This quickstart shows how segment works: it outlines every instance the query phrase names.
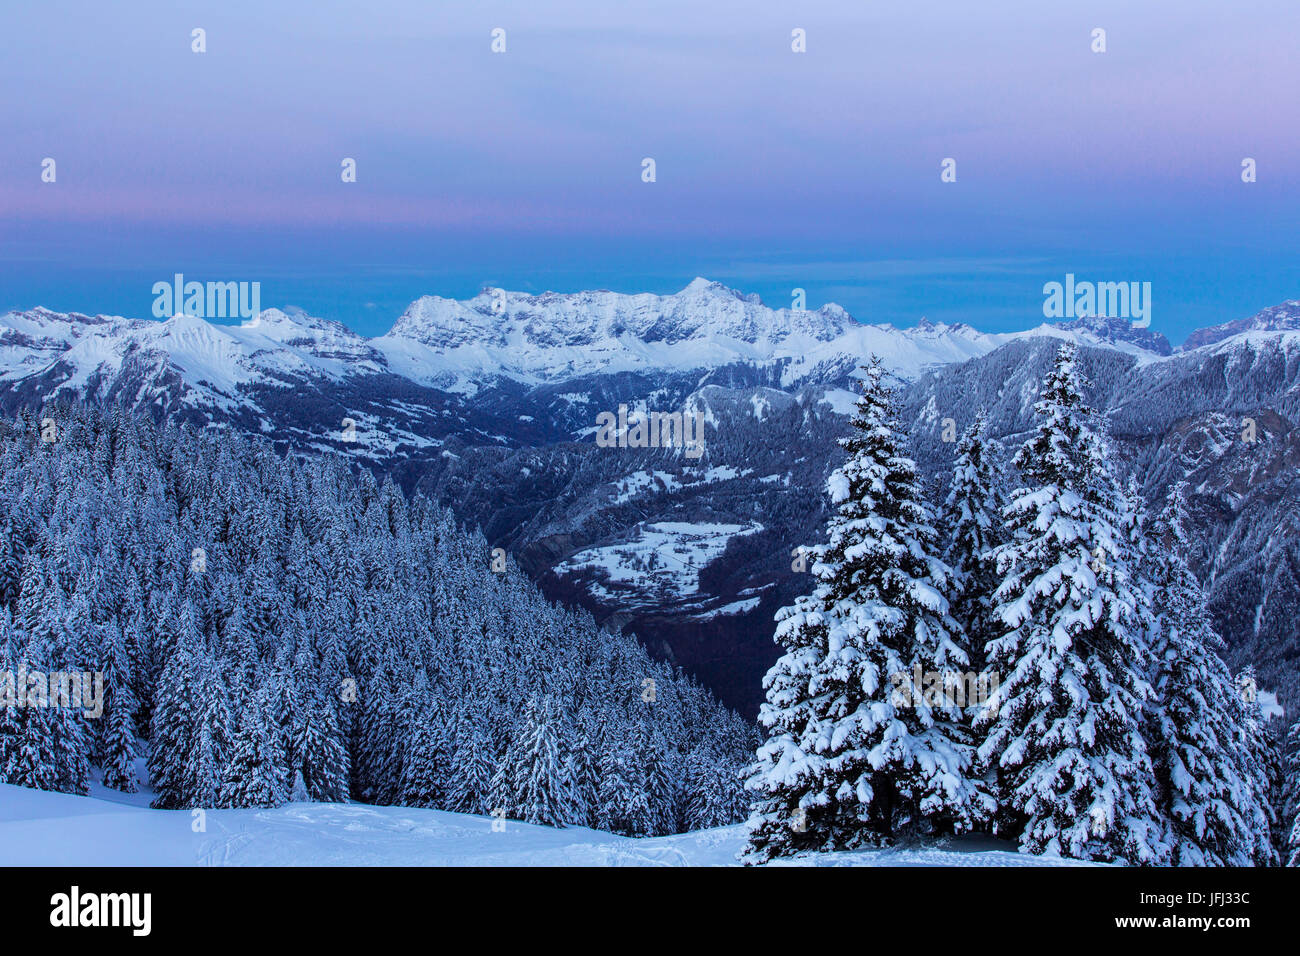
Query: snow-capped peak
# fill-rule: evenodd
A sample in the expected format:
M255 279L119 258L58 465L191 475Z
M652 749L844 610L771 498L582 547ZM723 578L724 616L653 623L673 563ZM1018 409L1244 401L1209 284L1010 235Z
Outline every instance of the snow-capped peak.
M718 282L707 279L703 277L697 276L682 290L682 294L689 293L696 293L706 291L716 291L733 292L730 289Z
M1300 331L1300 300L1289 300L1278 305L1264 309L1252 316L1194 331L1181 346L1179 351L1189 351L1206 345L1210 345L1245 332L1262 331L1266 332L1283 331Z
M1165 336L1118 319L1088 318L1009 334L987 335L962 324L940 324L924 318L913 328L863 324L835 303L808 310L766 306L759 297L698 276L678 292L628 294L605 290L533 294L486 287L468 301L428 295L412 302L386 335L368 340L335 321L314 317L294 307L269 308L248 320L214 323L186 314L163 321L60 313L43 308L0 315L0 379L15 380L56 370L64 389L105 380L120 371L127 359L137 372L143 362L165 377L175 374L191 385L211 382L228 399L246 382L282 385L300 376L342 377L375 372L393 373L423 385L470 393L500 378L527 384L556 383L598 373L684 373L738 366L760 369L769 382L788 388L812 383L841 388L869 354L881 354L897 377L907 380L932 367L974 358L1016 338L1047 335L1127 352L1145 364L1171 355ZM1243 320L1193 334L1182 351L1242 334L1300 328L1300 302L1290 301Z
M814 376L837 377L855 368L872 350L886 356L906 378L931 365L969 358L991 349L997 342L966 327L928 325L912 330L862 325L838 305L829 304L815 310L767 307L756 294L746 294L698 276L679 292L668 295L618 293L607 290L533 295L488 288L467 302L427 295L411 304L389 333L375 342L394 369L421 382L462 389L483 378L499 375L528 382L556 381L591 373L659 369L676 371L719 367L737 363L779 365L784 384Z
M1070 321L1054 323L1056 327L1066 331L1080 332L1097 343L1114 346L1122 342L1159 356L1168 356L1174 350L1164 334L1142 326L1135 326L1130 319L1110 316L1085 316Z

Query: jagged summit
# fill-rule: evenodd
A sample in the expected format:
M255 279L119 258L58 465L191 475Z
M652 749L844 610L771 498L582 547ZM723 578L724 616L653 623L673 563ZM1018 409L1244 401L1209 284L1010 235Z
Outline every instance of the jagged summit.
M718 282L697 275L682 291L684 293L699 292L704 291L720 291L734 293L735 291Z
M1135 327L1130 319L1110 316L1086 316L1069 321L1054 323L1054 327L1067 331L1074 331L1086 333L1099 342L1107 344L1127 343L1161 356L1170 356L1174 349L1164 334L1146 327Z
M644 342L677 342L696 338L725 336L743 342L777 341L802 333L823 342L843 333L854 321L848 313L836 304L809 311L766 307L757 294L747 294L698 276L679 292L669 295L619 293L607 290L533 294L486 288L469 301L427 295L412 303L389 331L388 337L412 339L435 348L453 348L469 343L500 346L513 342L542 345L569 344L579 345L630 334Z
M400 373L426 383L462 388L471 380L500 375L528 382L554 381L590 373L659 369L710 369L741 363L779 366L783 383L859 365L862 357L873 352L891 357L901 375L910 376L929 366L968 358L996 347L996 340L964 326L926 326L904 331L888 325L863 325L837 304L810 310L768 307L757 294L744 293L699 276L673 295L627 294L607 290L532 294L488 288L466 301L427 295L411 304L387 334L373 341Z
M758 305L762 304L761 297L756 293L746 293L728 286L720 282L697 276L674 297L696 296L704 294L736 299L743 302Z
M1300 331L1300 300L1289 300L1280 304L1264 309L1252 316L1198 330L1190 335L1181 347L1180 351L1188 351L1218 342L1241 333L1257 331L1273 332L1280 331Z

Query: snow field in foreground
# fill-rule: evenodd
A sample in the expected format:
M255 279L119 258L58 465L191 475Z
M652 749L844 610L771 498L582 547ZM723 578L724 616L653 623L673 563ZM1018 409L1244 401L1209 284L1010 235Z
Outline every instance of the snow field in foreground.
M272 809L206 810L206 832L194 833L192 812L149 810L147 793L119 794L94 785L88 798L0 784L0 865L131 866L256 865L285 866L733 866L745 842L744 824L665 837L633 839L580 827L557 829L506 820L504 831L494 832L492 818L424 809L346 804L295 803ZM812 866L1054 866L1073 862L1025 856L996 841L974 838L939 847L806 855L778 864Z

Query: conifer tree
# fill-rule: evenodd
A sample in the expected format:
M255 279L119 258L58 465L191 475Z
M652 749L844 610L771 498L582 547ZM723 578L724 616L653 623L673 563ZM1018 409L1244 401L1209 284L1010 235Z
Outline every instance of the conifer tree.
M748 801L742 774L737 774L727 761L719 759L703 751L693 751L687 765L688 792L685 811L685 830L692 831L728 825L745 818L748 811Z
M646 836L650 834L653 822L644 767L639 765L632 750L624 746L617 749L606 749L602 757L598 800L600 808L599 828L627 836Z
M598 769L595 762L594 742L583 724L577 728L573 744L567 748L566 767L565 772L571 783L574 808L574 819L569 822L591 826L595 825L594 815L598 798Z
M757 793L746 862L758 862L806 849L833 850L886 843L906 832L971 826L988 808L968 773L972 755L956 705L944 695L929 695L914 686L914 675L943 673L968 666L967 656L953 639L957 627L948 612L949 568L939 559L929 509L922 497L914 463L905 454L893 396L878 358L867 366L849 438L840 439L848 460L829 477L828 490L835 510L828 524L828 542L815 550L815 591L777 613L776 641L787 651L763 680L767 698L758 718L770 735L759 751L748 786Z
M1254 666L1248 665L1238 673L1235 682L1237 692L1235 704L1240 735L1241 775L1247 782L1254 801L1260 808L1263 819L1255 830L1252 856L1255 866L1272 866L1278 863L1286 842L1284 825L1280 817L1282 766L1281 744L1271 733L1260 702Z
M945 559L953 570L951 614L961 627L962 643L974 671L983 670L986 643L1002 633L993 614L992 596L1001 581L992 551L1002 543L1002 503L994 460L1000 450L998 444L987 437L985 415L982 408L956 446L956 456L944 509L944 522L948 544Z
M103 743L103 782L106 787L125 793L134 793L139 789L135 766L138 745L133 714L134 700L128 685L122 685L114 688L109 708L107 712Z
M182 618L176 643L172 649L160 678L152 721L148 765L150 779L156 794L152 806L161 809L178 809L187 806L188 793L186 765L194 745L199 717L195 687L195 674L199 666L196 650L198 639L188 609Z
M200 666L196 682L195 711L197 719L191 739L191 747L185 756L184 787L181 805L188 807L220 807L225 799L224 784L231 755L233 730L228 704L228 693L217 664L206 660Z
M1300 866L1300 720L1291 725L1287 736L1284 766L1285 780L1285 789L1282 807L1281 824L1286 835L1285 865L1291 867Z
M0 782L16 784L18 747L23 727L19 719L20 703L17 675L18 659L13 642L13 634L8 607L0 606Z
M73 707L60 705L51 707L47 722L53 741L54 759L58 783L54 788L62 792L81 795L88 794L90 734L84 723L83 712Z
M319 695L315 695L306 708L294 751L298 756L297 772L302 778L308 800L324 802L344 802L348 799L349 757L332 705Z
M1038 426L1014 458L1024 482L1003 510L1010 539L994 551L1003 580L994 595L1004 634L988 644L988 666L1001 677L992 705L978 713L976 727L985 735L978 753L992 775L999 805L997 832L1032 853L1144 864L1163 863L1169 856L1151 786L1152 769L1141 730L1141 711L1151 692L1144 675L1148 656L1138 589L1131 583L1130 552L1103 445L1083 396L1084 383L1073 344L1061 346L1035 408Z
M496 764L493 758L491 742L476 721L462 708L455 735L454 775L447 797L447 809L462 813L485 814L489 811L492 784L496 771Z
M104 685L106 697L104 712L101 716L102 727L98 758L103 769L103 782L106 787L126 793L134 793L138 788L135 765L138 749L135 727L135 713L138 706L133 692L129 652L120 626L115 622L105 629L104 658L105 662Z
M439 711L433 707L429 707L414 721L408 746L401 784L401 803L406 806L429 807L443 807L445 765L446 755L443 743Z
M4 748L3 782L35 789L55 791L60 789L61 775L55 751L55 712L41 703L48 703L48 684L42 686L41 679L48 670L48 653L40 637L27 640L21 651L17 651L17 639L8 655L13 664L15 708L5 707L2 728L6 731L0 745ZM10 676L7 672L4 676L7 686Z
M277 727L270 715L266 694L258 694L251 699L248 705L240 715L222 790L222 805L232 807L275 807L287 802L288 796L284 788L283 769L276 764L277 752L274 742Z
M1188 543L1183 525L1186 486L1179 486L1171 495L1165 513L1153 527L1153 622L1151 643L1155 696L1148 738L1156 775L1160 807L1171 829L1173 865L1248 866L1254 861L1257 833L1268 828L1268 818L1245 774L1236 693L1230 672L1219 655L1224 643L1212 629L1201 588L1182 558Z
M559 748L559 737L554 709L534 695L529 701L517 731L493 780L491 799L494 807L504 808L507 816L527 822L562 827L574 818L571 785L565 773L566 765Z

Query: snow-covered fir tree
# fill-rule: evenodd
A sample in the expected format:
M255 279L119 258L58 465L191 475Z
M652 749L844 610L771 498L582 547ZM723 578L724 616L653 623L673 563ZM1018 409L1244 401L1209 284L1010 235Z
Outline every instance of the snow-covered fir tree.
M61 554L57 542L46 535L30 552L20 580L17 609L8 625L8 656L17 666L3 674L5 699L18 709L4 724L9 736L4 781L28 787L86 794L92 737L85 725L83 712L76 707L65 679L53 680L53 674L75 674L82 670L77 657L77 642L66 626L67 600L64 584L72 575L67 554Z
M54 712L39 705L35 687L29 681L31 674L42 674L48 665L46 653L39 640L23 645L9 622L7 609L0 618L0 679L5 684L0 689L7 701L13 701L15 705L0 707L0 782L38 789L57 790L62 783L54 751L55 743Z
M102 720L103 729L99 747L99 760L103 770L103 782L106 787L127 793L134 793L138 788L135 761L139 751L135 725L135 716L138 706L132 687L128 648L121 627L114 621L106 631L104 657L106 669L104 677L106 698Z
M504 810L506 816L527 822L561 826L578 818L573 803L572 782L568 779L566 758L560 749L556 711L550 703L535 696L530 699L492 782L491 801L494 809Z
M840 440L848 458L827 480L834 511L828 525L828 542L814 549L815 590L777 613L776 640L786 651L763 680L766 696L759 718L770 737L759 749L748 785L756 794L746 862L758 862L804 850L836 850L886 843L903 834L933 828L965 828L979 820L989 806L969 774L972 755L955 701L913 686L915 675L964 671L970 662L953 637L958 628L948 612L951 571L938 556L937 536L896 416L894 395L878 358L867 364L849 438Z
M640 764L632 750L626 748L605 752L600 765L600 783L597 796L600 809L597 819L599 828L628 836L648 836L653 832L654 812L650 802L649 788L644 766Z
M348 799L349 755L344 745L344 736L339 727L333 704L318 691L305 702L302 721L294 747L297 760L295 775L302 779L307 800L323 802L342 802Z
M270 709L269 695L262 693L250 697L248 704L238 718L238 728L233 741L229 762L226 768L222 794L222 805L233 807L275 807L286 803L289 795L285 791L282 767L276 762L281 755L275 743L275 726Z
M739 774L724 760L719 760L706 753L691 754L687 769L688 794L685 809L685 830L698 830L721 826L745 813L749 804L749 797L744 785L744 774Z
M441 725L441 710L432 701L421 711L417 711L409 736L401 784L400 802L405 806L437 807L446 805L444 789L448 775L446 764L450 756ZM422 688L426 696L429 690Z
M162 809L175 809L201 805L194 802L196 795L191 787L188 769L201 731L203 714L197 691L197 684L205 663L199 648L199 641L191 607L187 604L169 637L173 645L155 695L156 701L150 734L151 747L148 760L150 779L156 794L152 806Z
M1235 677L1237 722L1241 729L1240 752L1243 779L1247 781L1255 801L1260 807L1265 818L1258 830L1254 848L1254 865L1271 867L1280 861L1287 839L1285 827L1281 819L1283 764L1282 745L1263 710L1257 679L1253 666L1247 665Z
M489 812L492 783L497 762L490 739L469 708L463 707L456 726L452 778L446 802L446 809L464 813L485 814Z
M1284 761L1285 788L1280 822L1286 837L1284 860L1286 866L1293 867L1300 866L1300 720L1291 724L1286 740L1286 749Z
M235 749L233 745L234 721L229 709L226 687L216 664L209 661L201 668L197 684L195 702L197 722L188 753L184 755L183 782L184 806L217 807L225 805L227 772Z
M1184 526L1186 487L1180 484L1171 494L1165 512L1151 530L1153 622L1151 632L1152 685L1156 696L1149 702L1150 722L1147 736L1158 784L1158 802L1170 828L1174 866L1249 866L1257 859L1261 835L1269 831L1268 815L1251 780L1243 757L1244 737L1239 719L1238 692L1230 672L1220 656L1224 644L1211 625L1202 590L1182 557L1189 547Z
M566 756L567 765L564 773L571 784L575 818L573 822L593 826L597 825L595 821L598 810L597 804L599 783L596 756L593 751L593 736L583 720L578 720L573 728L572 743ZM738 810L730 819L735 820L743 817L745 810ZM692 755L701 752L695 750Z
M1009 539L994 551L1003 579L994 596L1004 633L988 644L988 666L1001 676L993 706L977 715L981 763L991 774L999 806L997 834L1016 839L1025 852L1154 865L1168 861L1169 849L1152 788L1152 768L1142 733L1142 710L1150 695L1143 595L1131 579L1131 548L1100 434L1083 397L1084 382L1074 345L1062 344L1035 408L1038 425L1013 459L1023 481L1003 510Z
M1002 543L1002 498L996 469L1001 447L986 435L986 418L982 408L957 444L951 479L944 507L942 524L947 536L945 559L954 572L951 587L951 614L961 628L961 643L970 660L970 667L978 672L983 669L986 643L1001 633L993 613L992 596L1001 580L992 551Z

